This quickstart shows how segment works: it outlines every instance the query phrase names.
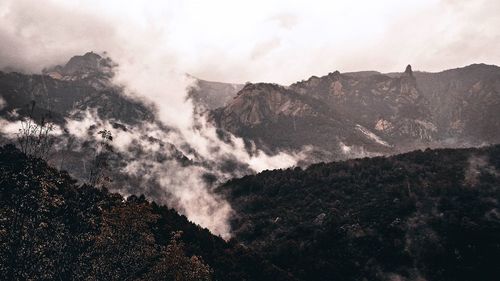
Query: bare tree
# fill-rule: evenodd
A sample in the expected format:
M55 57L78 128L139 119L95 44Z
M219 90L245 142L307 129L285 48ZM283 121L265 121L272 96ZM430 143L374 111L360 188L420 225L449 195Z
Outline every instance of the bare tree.
M46 160L52 147L54 140L49 133L54 130L54 125L50 120L52 116L50 112L43 114L38 123L34 119L34 112L36 104L35 101L32 101L28 106L28 117L21 120L21 128L20 128L17 136L20 149L27 155L35 157L39 157Z

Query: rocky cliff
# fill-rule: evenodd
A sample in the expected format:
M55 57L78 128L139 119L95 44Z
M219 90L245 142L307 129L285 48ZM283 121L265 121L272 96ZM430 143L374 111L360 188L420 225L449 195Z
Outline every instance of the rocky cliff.
M253 140L259 145L272 149L298 149L302 146L311 145L319 150L327 151L336 157L341 158L406 151L413 148L476 145L488 143L498 143L500 139L500 96L499 92L500 72L498 66L476 65L435 73L414 72L409 64L403 73L384 74L374 71L343 73L336 71L321 77L314 76L286 87L262 83L246 85L227 105L213 112L212 117L218 125L236 134ZM299 137L296 130L300 130Z

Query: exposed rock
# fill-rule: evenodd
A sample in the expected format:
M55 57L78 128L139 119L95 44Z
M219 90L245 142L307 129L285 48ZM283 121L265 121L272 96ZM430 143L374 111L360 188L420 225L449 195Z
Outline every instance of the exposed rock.
M292 148L297 150L304 145L310 145L332 152L340 157L349 157L346 153L354 147L362 147L368 152L384 154L388 152L381 144L357 128L356 123L377 136L393 148L392 153L424 147L454 146L500 142L500 72L499 67L480 64L436 73L414 72L409 64L403 73L382 74L374 71L356 72L342 74L336 71L322 77L314 76L286 87L251 84L255 89L251 91L246 87L239 92L234 102L213 114L218 125L238 135L252 139L262 146L274 149ZM265 136L273 131L289 134L288 138ZM301 135L295 134L297 130L302 130ZM288 112L284 108L297 110ZM329 138L322 137L329 133ZM293 119L280 118L288 116Z
M379 131L383 131L392 129L392 125L390 121L382 119L379 119L376 124L375 127L375 129Z
M407 65L407 66L404 73L407 74L405 75L413 76L413 73L411 65Z
M104 53L102 56L93 52L89 52L81 56L73 56L64 66L58 65L53 67L47 68L42 71L42 74L47 75L53 79L69 81L83 81L92 85L93 87L102 89L109 85L109 78L113 77L114 73L114 67L117 65Z
M324 213L322 213L318 215L314 220L314 224L318 225L322 225L323 224L326 217L326 214Z

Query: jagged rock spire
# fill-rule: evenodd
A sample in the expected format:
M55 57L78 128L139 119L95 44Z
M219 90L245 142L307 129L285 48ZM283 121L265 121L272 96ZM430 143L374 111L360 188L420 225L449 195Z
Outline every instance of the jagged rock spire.
M407 74L411 76L412 76L413 72L412 73L412 68L410 64L408 64L405 70L405 74Z

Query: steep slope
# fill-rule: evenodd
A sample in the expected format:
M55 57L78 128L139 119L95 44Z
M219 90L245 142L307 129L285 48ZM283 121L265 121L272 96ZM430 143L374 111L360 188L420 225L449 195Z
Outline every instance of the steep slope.
M386 158L380 157L313 165L304 170L299 168L283 170L266 171L256 175L233 180L220 187L219 192L224 193L236 211L232 224L236 237L251 249L259 252L279 266L292 272L302 280L496 280L500 271L496 263L500 256L500 187L500 145L478 149L452 149L417 151Z
M34 119L32 124L54 122L52 134L48 139L52 147L44 157L50 164L66 170L81 182L88 182L98 157L105 158L106 170L100 178L107 181L107 185L111 190L127 194L143 193L150 198L161 198L166 201L173 197L160 185L158 178L163 177L164 173L156 173L157 170L167 171L189 167L210 178L212 182L223 177L219 174L234 175L249 172L248 165L238 163L233 159L224 159L217 163L198 154L196 150L180 138L171 139L176 130L158 121L156 109L152 105L126 95L122 87L113 83L115 63L105 56L90 52L80 56L72 57L66 64L45 69L42 74L0 73L0 143L16 142L19 137L18 130L23 120ZM200 81L202 85L197 89L203 93L215 93L225 85L214 86L215 82ZM146 170L149 174L149 190L137 190L134 183L140 183ZM104 146L99 133L105 129L111 132L113 140ZM204 178L198 179L203 184Z
M493 65L475 64L466 67L448 70L437 73L416 72L415 76L420 89L430 103L429 108L435 122L440 129L441 139L447 139L451 142L458 142L462 140L471 144L492 143L498 143L500 139L500 95L500 68Z
M312 146L328 159L342 159L367 155L394 153L405 148L428 144L433 141L437 132L428 109L428 102L418 89L410 65L407 71L398 77L394 78L374 72L343 74L335 72L322 77L312 77L306 81L297 82L287 87L262 83L246 85L228 105L214 111L212 115L217 125L238 135L255 141L257 145L271 150L290 149L299 149L304 146Z
M380 74L362 76L356 75L342 74L335 72L320 78L311 78L307 81L293 84L289 87L300 94L316 97L352 119L357 123L374 132L390 142L399 145L403 145L413 141L428 141L433 140L436 128L432 123L431 117L427 108L428 103L419 90L410 65L406 67L406 71L398 77L391 77Z
M260 146L276 150L312 145L317 149L330 152L330 159L342 159L370 155L400 152L422 147L451 147L500 142L500 119L498 113L500 109L500 67L485 65L473 65L463 68L434 73L413 72L411 66L407 66L405 72L384 74L372 71L345 73L334 72L322 77L313 77L279 89L261 83L245 86L229 104L213 112L214 120L219 126L236 134L253 140ZM292 115L282 110L287 106L288 99L276 99L278 91L281 96L292 97L298 94L304 98L294 98L311 107L308 111L293 111L294 120L309 119L301 128L299 137L295 132L296 126L285 117ZM266 112L262 111L266 104L276 104L271 107L267 106Z
M6 105L0 109L0 117L9 118L9 112L15 111L22 115L27 115L27 109L33 100L36 104L38 115L50 111L53 119L61 124L70 112L96 108L100 118L108 119L112 118L121 122L135 124L145 121L150 121L154 120L152 109L141 102L127 97L121 93L121 89L111 83L113 63L107 58L102 57L94 53L88 53L84 55L71 58L66 65L47 70L41 75L29 75L17 73L6 73L0 72L0 94Z
M322 155L328 159L342 153L343 146L341 144L370 148L381 151L388 151L390 145L386 143L375 140L363 131L364 127L359 126L341 111L324 103L320 100L307 95L302 95L291 89L274 84L259 83L257 84L247 84L230 103L223 108L213 111L212 117L220 128L221 127L247 139L253 140L260 147L272 151L276 149L300 149L306 145L312 145L319 148Z
M98 133L104 125L110 123L116 134L125 133L124 137L129 138L143 126L148 125L154 127L164 135L171 129L156 122L154 109L150 106L124 95L122 89L112 83L114 63L108 58L90 52L82 56L74 56L63 66L57 66L44 70L42 75L31 75L16 73L0 73L0 94L5 104L0 110L0 121L5 120L2 125L23 120L29 118L38 123L42 120L54 123L60 131L59 136L50 139L55 149L45 156L50 163L68 171L80 181L88 181L90 164L98 153L99 144ZM131 186L122 180L125 176L121 170L135 155L130 155L142 150L144 155L146 147L161 146L161 158L156 154L157 159L176 161L183 165L190 164L185 156L178 148L164 140L156 139L157 135L143 135L143 144L134 146L134 151L114 151L108 162L111 168L107 176L116 180L112 183L112 189L130 193ZM0 130L0 142L6 143L14 141L15 134Z
M9 145L0 148L0 279L9 280L167 280L294 280L291 276L233 241L227 243L219 237L213 236L209 231L191 223L183 216L178 215L173 209L147 202L143 197L132 196L126 199L116 194L84 185L75 185L75 180L63 173L49 167L40 159L28 158L13 146Z

